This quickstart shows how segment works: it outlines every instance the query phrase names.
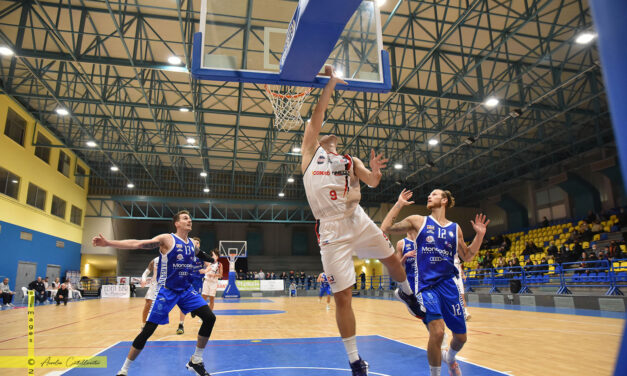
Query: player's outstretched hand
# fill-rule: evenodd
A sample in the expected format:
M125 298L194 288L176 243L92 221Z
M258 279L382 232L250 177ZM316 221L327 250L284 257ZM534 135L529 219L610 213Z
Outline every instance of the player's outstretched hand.
M386 167L389 160L390 159L384 158L383 154L376 155L374 149L371 149L370 162L370 167L373 171L377 171L381 169Z
M92 241L92 245L98 247L106 247L108 244L108 242L106 238L101 234L99 234L99 235L93 238Z
M415 203L413 202L415 201L409 201L413 195L413 192L409 190L403 189L403 190L400 194L398 199L398 203L402 206L407 206Z
M477 214L474 221L472 220L470 221L473 227L473 228L477 234L485 235L487 226L490 222L490 220L483 214Z
M330 65L325 65L324 70L324 74L322 75L330 77L330 80L334 80L337 85L337 83L347 85L347 81L346 83L337 73L334 68Z

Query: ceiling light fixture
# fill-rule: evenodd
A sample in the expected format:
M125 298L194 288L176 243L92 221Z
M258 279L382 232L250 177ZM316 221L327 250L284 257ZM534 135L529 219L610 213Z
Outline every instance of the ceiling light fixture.
M175 56L171 56L168 58L168 62L172 65L180 65L182 61L181 60L179 57Z

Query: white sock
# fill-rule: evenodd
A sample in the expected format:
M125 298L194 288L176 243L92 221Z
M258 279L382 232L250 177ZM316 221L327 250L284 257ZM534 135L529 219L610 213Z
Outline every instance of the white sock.
M441 374L441 367L428 366L430 367L430 376L440 376Z
M413 292L406 278L403 282L399 282L400 287L403 292L408 295L413 295Z
M179 324L179 325L183 325L184 323L184 321L180 321Z
M449 348L446 353L446 358L444 359L447 364L451 364L455 361L455 357L458 352L449 347Z
M126 358L124 363L120 371L121 372L126 373L124 374L128 373L128 370L130 366L133 361L127 358Z
M360 359L359 358L356 342L356 336L350 336L352 337L342 338L349 360L350 363L352 363Z
M202 357L204 349L205 348L202 348L196 347L195 353L193 354L191 359L193 363L198 364L196 363L201 363L203 358Z

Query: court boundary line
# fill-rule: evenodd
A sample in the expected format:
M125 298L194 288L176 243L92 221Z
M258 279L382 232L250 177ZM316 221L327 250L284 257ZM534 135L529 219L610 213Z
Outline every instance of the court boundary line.
M336 371L353 372L349 369L347 369L324 367L308 367L300 366L290 367L284 366L286 367L262 367L246 369L230 370L224 371L212 372L212 375L225 374L236 372L241 372L261 370L288 369L288 370L295 369L301 369L324 370L332 370ZM391 376L391 375L369 371L368 370L368 374L376 375L381 376Z
M513 376L513 373L506 373L505 371L501 371L469 361L464 358L465 359L458 359L466 363L482 368L505 375L512 376ZM403 344L412 347L422 350L427 351L427 350L418 346L413 345L381 335L376 335L388 340Z
M45 376L60 376L78 367L74 367L72 368L68 368L64 370L60 371L55 371L45 374ZM93 356L97 356L102 353L116 346L120 343L125 341L117 341L117 342L111 345L92 355ZM107 359L107 363L108 365L108 361Z

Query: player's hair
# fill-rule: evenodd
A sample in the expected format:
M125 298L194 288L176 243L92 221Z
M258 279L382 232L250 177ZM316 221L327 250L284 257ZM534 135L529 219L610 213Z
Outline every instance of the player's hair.
M215 253L219 258L220 256L218 248L214 248L210 250L210 254L211 254Z
M188 216L190 215L189 211L185 210L182 210L178 212L173 216L173 223L175 224L179 219L182 214L187 214Z
M194 240L200 243L200 238L198 237L192 237L192 240Z
M450 208L454 207L455 203L455 198L454 198L449 190L441 190L442 192L442 196L447 198L447 203L446 208Z

